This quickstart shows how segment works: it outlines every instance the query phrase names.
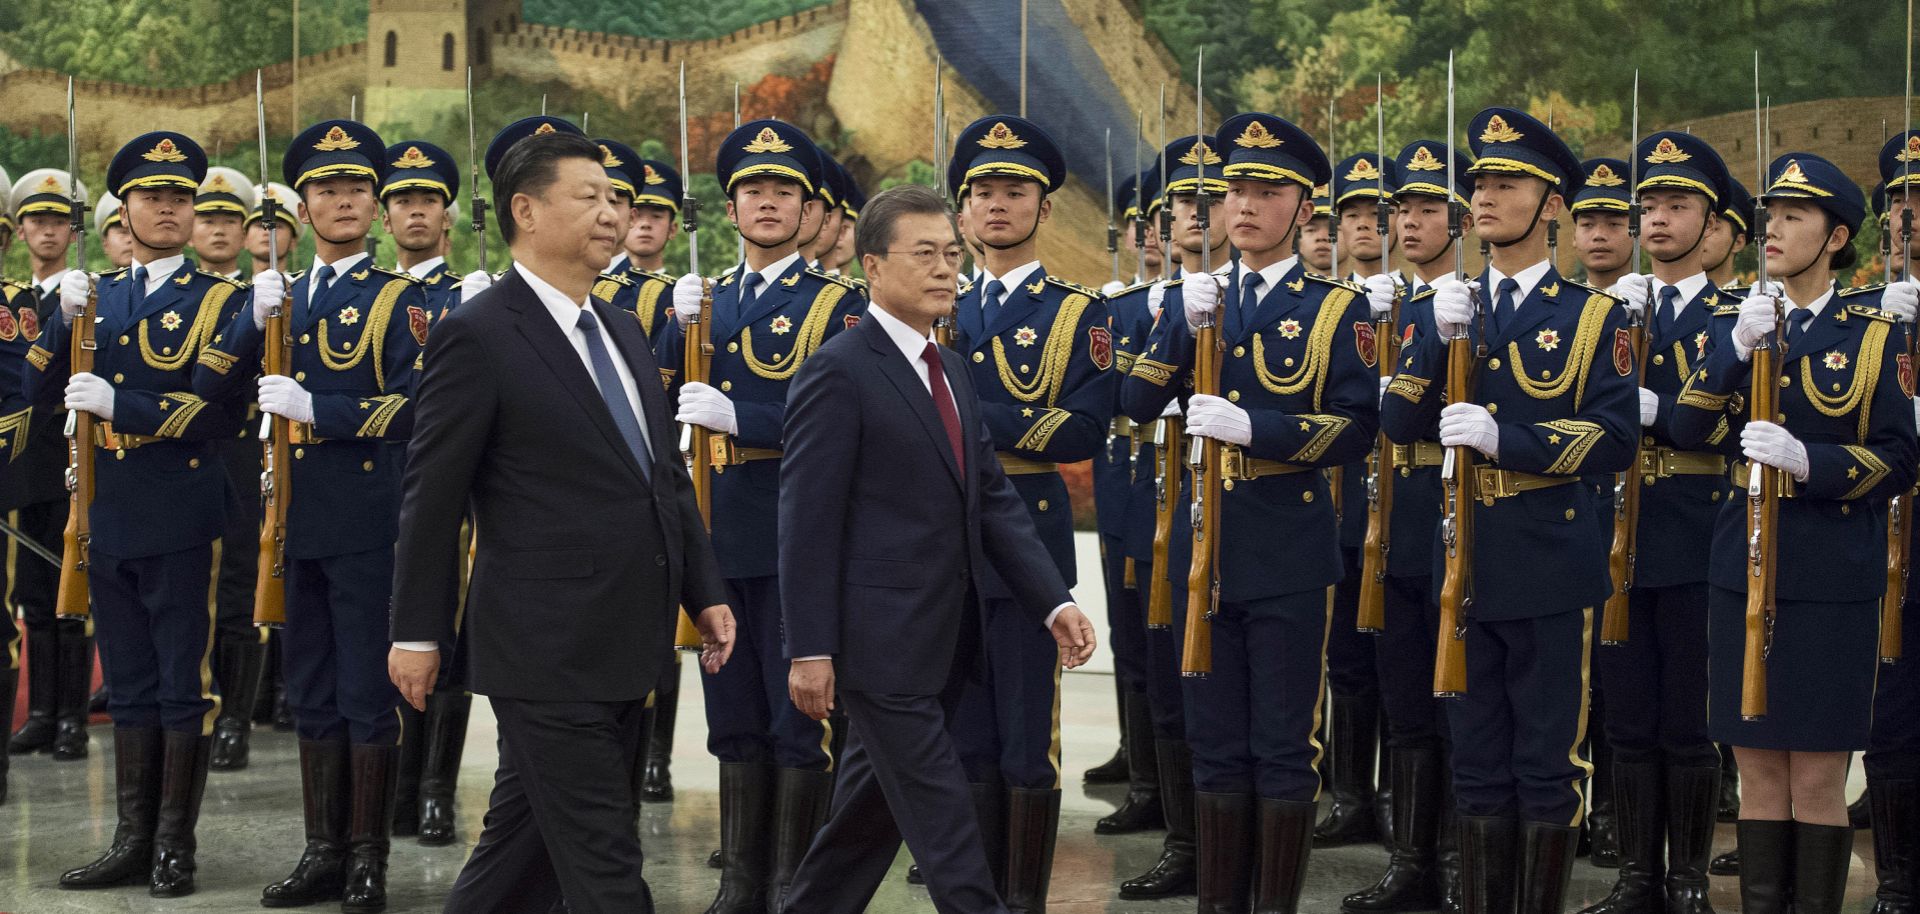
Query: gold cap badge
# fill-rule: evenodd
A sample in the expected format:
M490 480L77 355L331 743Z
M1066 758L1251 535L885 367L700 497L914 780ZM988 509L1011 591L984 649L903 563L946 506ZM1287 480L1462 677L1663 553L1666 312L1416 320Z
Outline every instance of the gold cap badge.
M1371 159L1359 159L1345 177L1348 181L1367 180L1377 180L1382 178L1382 174Z
M534 132L533 135L540 135L558 132L552 123L541 123Z
M169 138L162 138L153 149L143 154L142 158L152 162L176 163L186 161L186 156L180 152L175 143Z
M361 146L359 142L351 138L341 126L335 124L321 140L315 143L313 147L316 151L338 151L355 149Z
M1417 171L1440 171L1445 169L1445 163L1435 156L1427 146L1420 146L1406 166L1408 170Z
M1670 137L1661 139L1652 152L1646 157L1645 161L1650 164L1664 164L1686 162L1693 157L1679 148Z
M392 163L392 167L397 168L414 169L429 168L435 164L434 160L430 159L416 146L409 146L401 157Z
M1221 160L1217 154L1213 152L1204 140L1196 140L1192 147L1179 160L1182 164L1199 166L1220 164Z
M199 190L204 193L233 193L235 190L223 173L216 172L204 183L200 185Z
M1904 150L1896 155L1896 161L1907 162L1920 160L1920 133L1908 137Z
M1026 146L1027 142L1019 137L1003 122L996 122L977 142L980 147L991 149L1017 149Z
M1254 119L1235 140L1235 145L1244 148L1260 148L1264 149L1273 148L1283 145L1283 141L1273 135L1263 122Z
M743 147L743 151L750 153L783 153L791 151L793 147L784 141L772 127L768 126L761 129L752 142Z
M1591 186L1606 187L1620 186L1626 183L1607 163L1600 163L1588 178L1586 183Z
M1504 143L1517 141L1523 138L1523 134L1514 129L1507 123L1502 115L1496 114L1489 119L1480 138L1484 143Z
M619 167L625 164L623 160L619 159L608 146L601 144L599 147L603 154L603 166L608 167Z
M64 186L58 176L54 174L48 174L42 181L37 189L37 192L59 194L64 192Z
M1778 180L1785 183L1808 184L1809 182L1797 160L1791 160Z
M651 165L644 165L644 183L648 185L660 185L666 183L665 178L660 175Z

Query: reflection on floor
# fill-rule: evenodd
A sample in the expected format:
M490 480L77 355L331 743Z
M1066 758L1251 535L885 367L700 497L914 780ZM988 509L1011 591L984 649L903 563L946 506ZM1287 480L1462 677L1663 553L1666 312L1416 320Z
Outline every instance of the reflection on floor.
M239 773L212 773L199 832L199 893L187 899L149 899L143 887L81 893L56 889L58 873L91 860L109 842L114 818L110 732L96 725L88 761L56 763L41 755L13 759L11 798L0 809L0 912L59 914L63 912L256 911L261 887L286 875L302 849L297 759L292 734L256 731L251 768ZM1143 870L1157 857L1160 834L1094 837L1093 821L1115 808L1124 787L1085 788L1080 783L1081 771L1110 757L1116 743L1112 685L1105 675L1066 676L1064 729L1067 786L1049 910L1061 914L1193 910L1193 898L1140 903L1119 901L1114 886ZM702 912L710 901L718 875L704 864L717 842L717 769L703 748L703 710L696 675L688 664L673 773L678 793L675 803L647 807L643 820L648 879L661 912ZM460 791L460 841L450 848L425 848L405 839L396 842L390 879L392 912L437 912L478 831L493 768L495 727L486 701L475 705ZM1315 851L1303 911L1335 911L1340 898L1377 878L1386 857L1378 846ZM905 884L906 855L902 853L871 909L884 912L932 912L925 890ZM1864 833L1859 839L1847 911L1869 910L1871 841ZM1605 897L1613 873L1578 864L1569 911ZM1738 911L1737 880L1715 877L1713 903L1721 912ZM1722 826L1718 850L1731 845L1731 826Z

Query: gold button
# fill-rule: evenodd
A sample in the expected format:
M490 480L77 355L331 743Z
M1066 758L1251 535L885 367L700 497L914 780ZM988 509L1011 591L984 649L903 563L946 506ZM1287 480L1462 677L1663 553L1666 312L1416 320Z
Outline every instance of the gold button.
M116 450L115 455L115 460L124 460L127 453L123 450Z
M1311 503L1314 499L1314 492L1311 490L1302 491L1302 499L1304 503Z
M975 352L972 356L972 361L979 364L985 360L985 355L981 352Z
M1488 368L1491 370L1496 371L1500 369L1501 365L1500 359L1496 358L1491 358L1488 363Z
M122 334L118 339L118 343L122 345L130 344L130 336Z
M1049 503L1047 499L1042 499L1037 502L1037 510L1044 512L1049 509Z
M1400 476L1405 477L1409 477L1411 472L1411 468L1403 467L1399 469Z
M1642 486L1651 486L1655 484L1656 477L1652 475L1644 475L1642 478Z
M189 461L189 468L198 468L200 465L200 460L197 458L191 458Z
M1234 486L1234 481L1230 479L1223 479L1222 482L1223 491L1231 491Z
M1543 369L1540 374L1542 380L1550 380L1552 376L1550 370Z
M1832 389L1835 393L1842 391L1842 385L1836 382L1837 383L1832 384Z
M299 371L301 372L296 372L294 377L296 381L304 381L306 377L305 371Z
M1574 519L1576 515L1575 509L1567 509L1565 512L1565 518L1570 521Z
M728 345L728 353L737 353L739 350L739 346L737 342L730 342Z
M1656 354L1651 358L1654 365L1664 365L1664 354Z
M162 351L163 355L171 355L171 347L170 346L166 347L162 347Z
M1019 372L1023 374L1030 372L1030 367L1024 363L1018 366ZM775 356L776 361L779 356Z
M296 448L294 451L294 455L295 459L302 459L304 456L304 448Z
M1850 514L1850 505L1842 505L1841 508L1843 515L1847 515Z
M1240 398L1240 392L1236 390L1229 391L1228 396L1229 401L1234 402L1238 402Z
M1655 442L1654 438L1650 436L1644 436L1642 442L1644 446L1653 446Z
M1290 357L1285 359L1284 360L1284 367L1291 367L1295 364L1295 360Z
M1245 350L1244 346L1235 346L1232 353L1235 358L1245 357Z
M1716 490L1711 493L1710 500L1716 502L1720 500L1722 493Z
M730 391L732 386L730 381L723 381L721 385L721 391Z
M1779 380L1779 386L1783 388L1789 387L1791 382L1789 376L1782 375Z
M311 341L311 334L302 334L298 341L302 344L309 344Z
M1490 415L1497 414L1499 407L1498 403L1491 403L1486 407Z
M374 468L374 463L371 461L365 461L362 466L364 471L371 472Z

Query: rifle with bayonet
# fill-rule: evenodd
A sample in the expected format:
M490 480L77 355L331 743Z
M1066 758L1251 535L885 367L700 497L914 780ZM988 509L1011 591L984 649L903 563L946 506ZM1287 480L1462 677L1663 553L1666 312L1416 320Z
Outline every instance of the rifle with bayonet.
M90 590L88 576L91 537L90 508L95 494L94 447L96 416L84 410L69 410L64 431L68 439L69 461L66 478L70 502L69 517L63 536L63 550L56 601L57 618L84 619L90 617ZM67 158L71 208L70 223L73 267L85 273L86 261L85 228L87 204L78 179L77 131L74 80L69 76L67 91ZM70 350L71 374L88 373L94 371L95 321L98 310L98 285L88 276L88 297L81 314L72 319Z
M1741 718L1750 721L1764 720L1768 710L1767 662L1771 647L1776 609L1775 585L1778 544L1778 496L1782 481L1782 471L1761 463L1749 461L1747 532L1747 586L1743 637ZM1761 339L1751 353L1751 380L1748 405L1750 419L1769 419L1779 414L1777 388L1780 350L1784 348L1784 315L1776 299L1774 331ZM1753 294L1772 294L1764 249L1769 219L1767 199L1767 140L1760 102L1760 60L1758 50L1754 54L1756 153L1760 192L1756 198L1754 237L1762 241Z
M260 480L263 514L258 543L256 583L254 598L254 621L257 626L279 628L287 622L286 583L286 548L291 492L291 449L297 425L281 415L263 414L259 436L262 442L263 465ZM291 375L293 339L284 293L281 302L271 309L264 323L263 370L266 375ZM269 174L262 74L256 70L256 124L264 225L273 226L278 202L268 188ZM279 262L276 230L268 233L269 261L277 270Z
M466 98L470 173L470 208L471 225L477 248L478 270L489 271L486 219L487 203L481 189L481 160L477 152L473 100L472 69L469 65L467 72Z
M1173 584L1168 566L1170 545L1174 530L1180 475L1187 462L1182 421L1177 415L1158 418L1154 434L1156 453L1156 505L1151 557L1153 562L1146 615L1149 629L1166 630L1172 627L1171 593ZM1160 280L1164 283L1171 277L1171 207L1163 203L1158 227L1163 260ZM1165 87L1162 83L1160 98L1158 148L1164 150L1167 143L1165 123ZM1142 242L1141 269L1144 274L1144 249L1150 201L1142 194L1140 238ZM1165 154L1157 156L1159 186L1164 194L1167 168ZM1157 319L1181 319L1177 315L1169 318L1164 311Z
M714 467L713 450L715 444L723 444L708 428L690 423L683 426L681 448L686 457L698 509L703 524L710 529ZM682 357L683 382L708 382L713 351L708 320L713 304L712 283L703 276L700 310L685 322ZM683 176L681 210L687 242L689 273L700 276L698 241L698 202L694 195L688 143L688 121L685 76L685 61L680 67L679 106L680 169ZM701 637L685 610L679 616L675 640L677 649L692 652L701 650Z
M1601 641L1604 646L1625 644L1629 637L1629 594L1637 561L1637 521L1642 498L1641 467L1648 454L1643 449L1633 465L1615 476L1613 530L1609 556L1609 567L1612 589L1603 609ZM1629 145L1629 176L1628 229L1630 237L1630 272L1638 272L1641 264L1641 232L1643 212L1638 193L1638 74L1637 70L1635 74ZM1650 336L1647 311L1651 306L1651 284L1649 280L1648 299L1642 307L1630 312L1627 330L1638 387L1645 387Z
M1378 436L1367 466L1366 485L1368 520L1362 546L1362 562L1355 630L1366 633L1384 632L1384 584L1389 554L1396 464L1393 445L1383 430ZM1383 273L1391 276L1391 204L1385 191L1384 112L1383 79L1376 78L1376 160L1377 170L1376 231L1381 240ZM1375 321L1374 342L1380 379L1391 379L1397 360L1397 332L1401 304L1397 285L1390 311Z
M1474 586L1474 503L1478 496L1472 447L1456 446L1445 449L1441 470L1442 492L1441 544L1443 549L1443 575L1439 597L1439 616L1433 690L1438 698L1463 698L1467 690L1465 646L1466 622L1472 607ZM1475 296L1474 308L1483 324L1477 348L1466 324L1448 343L1446 400L1448 404L1472 402L1471 393L1479 361L1487 356L1484 308ZM1454 275L1465 280L1460 224L1466 212L1450 191L1456 186L1454 142L1455 134L1455 89L1452 54L1449 55L1447 90L1447 146L1448 230L1454 252Z
M1202 437L1188 449L1192 472L1191 525L1191 559L1187 581L1186 624L1183 641L1182 676L1203 677L1212 672L1211 624L1219 603L1219 570L1223 485L1223 446L1219 439ZM1223 303L1217 303L1215 311L1194 329L1194 394L1221 395L1220 371L1225 343L1219 332L1217 315ZM1203 149L1195 149L1197 172L1194 200L1197 224L1202 236L1199 271L1194 282L1216 282L1211 271L1210 195L1207 190L1205 171L1208 153ZM1196 62L1196 144L1205 144L1203 83L1204 51ZM1174 314L1169 319L1184 319L1184 315Z
M1879 657L1883 663L1894 663L1902 658L1903 621L1902 610L1908 584L1913 523L1914 489L1891 498L1889 505L1887 554L1888 566L1886 587L1881 606ZM1911 282L1911 257L1914 214L1912 208L1912 150L1902 149L1902 203L1900 233L1902 262L1901 282ZM1905 126L1902 143L1908 144L1912 135L1913 63L1913 0L1908 0L1905 105ZM1917 340L1912 323L1903 324L1905 354L1911 364L1920 353L1915 350ZM1882 231L1883 241L1891 233Z

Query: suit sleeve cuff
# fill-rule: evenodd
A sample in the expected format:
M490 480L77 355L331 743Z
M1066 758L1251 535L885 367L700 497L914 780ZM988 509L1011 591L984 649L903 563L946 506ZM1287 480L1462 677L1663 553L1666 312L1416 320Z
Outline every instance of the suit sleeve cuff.
M439 643L432 641L395 641L392 646L398 649L414 652L434 652L439 650Z
M792 658L792 662L818 661L823 660L832 660L831 655L819 654Z
M1044 623L1046 628L1051 629L1058 616L1066 609L1074 605L1072 601L1068 601L1061 604L1053 609L1047 616Z

